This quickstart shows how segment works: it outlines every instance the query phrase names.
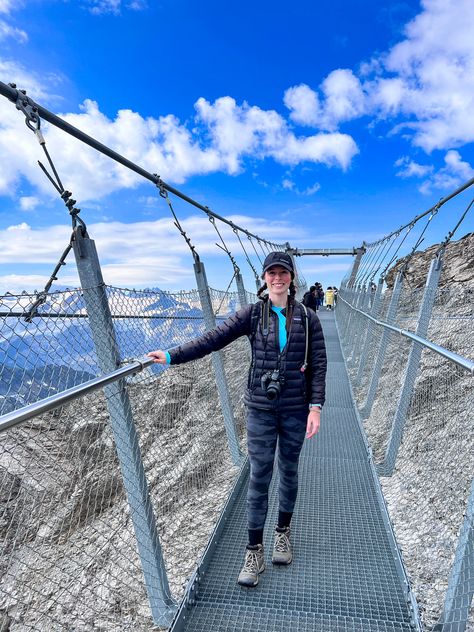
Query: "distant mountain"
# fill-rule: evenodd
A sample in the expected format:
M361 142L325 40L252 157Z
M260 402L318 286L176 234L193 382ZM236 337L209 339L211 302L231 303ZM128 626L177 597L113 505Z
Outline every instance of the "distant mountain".
M7 317L0 321L0 411L6 412L88 380L100 373L95 347L84 298L81 290L67 290L49 294L30 323L20 316ZM157 348L168 349L187 341L204 332L204 320L196 291L171 294L157 290L153 292L120 289L107 287L106 290L121 360L138 358ZM22 314L29 309L36 299L36 295L8 295L0 296L0 310ZM218 303L214 307L220 314L232 312L239 307L235 295L230 294L223 304Z

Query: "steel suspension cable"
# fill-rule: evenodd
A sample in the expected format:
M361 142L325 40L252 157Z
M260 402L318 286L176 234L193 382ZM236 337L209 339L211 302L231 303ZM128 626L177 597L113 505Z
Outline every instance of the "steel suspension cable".
M58 273L62 266L66 266L66 259L72 248L72 244L75 238L76 230L80 230L83 236L87 236L87 228L85 222L79 217L80 209L75 206L76 202L72 197L72 193L65 190L56 168L46 146L46 142L41 131L41 119L38 114L29 106L22 104L21 110L25 116L25 122L28 128L33 131L47 159L49 165L55 177L50 174L44 165L38 159L38 164L43 172L56 190L65 204L71 218L73 231L68 245L60 257L43 290L37 294L37 298L25 313L25 321L30 323L37 314L38 308L45 302L50 289L54 281L58 280Z
M408 236L415 225L416 224L411 224L402 239L396 250L392 256L392 257L385 267L380 276L383 280L385 278L387 271L395 260L397 255Z
M254 274L256 282L257 281L259 281L259 277L257 272L250 259L242 241L239 234L238 229L234 228L233 230L237 237L240 243L248 264L252 270Z
M247 236L253 248L256 255L259 260L260 263L263 267L263 262L259 255L253 242L250 235L247 232Z
M436 256L442 249L444 249L451 240L454 235L472 207L474 203L474 198L473 198L463 213L455 226L448 234L441 244L436 252Z
M26 125L35 131L31 126L31 122L36 122L37 118L41 118L99 152L143 177L159 187L163 187L164 189L195 207L207 213L232 227L236 227L243 232L278 249L280 246L248 231L216 213L165 182L156 174L152 174L80 130L37 103L27 95L25 90L18 90L16 84L12 83L8 85L0 81L0 94L15 104L17 109L28 115Z
M169 207L171 213L174 219L174 224L184 239L191 251L194 261L197 262L200 260L197 252L186 232L182 227L172 205L171 201L169 197L167 189L158 184L159 192L160 196L165 199Z
M366 272L369 268L381 247L381 244L379 244L367 250L363 257L362 256L361 264L354 280L354 284L361 284L361 280L365 277ZM364 262L364 258L366 259Z
M396 240L396 238L388 240L387 241L379 257L375 263L369 275L370 282L373 282L374 277L376 276L382 265L385 259L388 255ZM385 252L386 245L388 247ZM396 236L398 237L398 233Z

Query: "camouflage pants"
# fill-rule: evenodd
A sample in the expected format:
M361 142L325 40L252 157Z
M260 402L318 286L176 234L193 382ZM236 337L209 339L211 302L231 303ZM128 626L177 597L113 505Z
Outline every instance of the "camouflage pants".
M279 486L279 510L285 512L293 512L298 490L298 462L305 435L308 412L304 410L296 413L281 413L274 411L253 410L249 409L247 413L247 441L250 466L250 477L247 497L248 529L263 529L268 509L268 491L272 476L275 455L278 439L278 468L280 477Z

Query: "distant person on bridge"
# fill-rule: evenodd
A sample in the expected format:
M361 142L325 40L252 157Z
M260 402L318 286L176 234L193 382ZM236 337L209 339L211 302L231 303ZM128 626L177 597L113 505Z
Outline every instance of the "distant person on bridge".
M298 490L298 463L305 436L309 439L319 431L321 409L325 400L326 352L322 329L316 313L295 301L294 269L291 257L285 252L272 252L264 260L262 278L265 282L258 292L260 302L245 307L207 333L185 344L167 351L155 351L148 354L158 363L175 365L200 358L229 344L241 336L247 335L251 341L252 356L245 398L247 410L247 438L250 474L247 498L248 526L248 544L246 548L244 565L238 577L238 584L248 587L256 586L265 567L263 544L263 533L268 507L268 489L272 477L275 454L278 440L279 496L279 511L275 534L272 559L273 564L286 565L292 563L293 553L290 538L290 526Z
M316 286L311 286L309 290L304 295L302 301L303 305L313 310L313 311L317 311L317 305L318 299L316 295Z
M334 292L333 287L329 286L326 291L326 296L325 294L326 302L326 308L330 310L332 310L334 302Z
M321 307L323 306L324 298L325 293L321 283L317 282L315 284L316 288L317 304L317 310Z

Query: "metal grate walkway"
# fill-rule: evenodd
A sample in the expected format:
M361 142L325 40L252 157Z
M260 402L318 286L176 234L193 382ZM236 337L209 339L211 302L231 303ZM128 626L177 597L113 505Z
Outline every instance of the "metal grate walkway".
M363 632L416 630L410 607L406 581L380 493L380 489L359 424L340 347L333 312L320 311L328 354L327 401L323 412L321 432L313 439L306 442L300 459L300 489L292 525L295 559L291 567L272 567L271 560L272 532L277 513L277 483L275 475L270 492L270 505L264 541L268 563L256 589L243 589L236 584L246 544L246 471L242 473L241 482L222 519L202 565L172 627L172 631L227 632L266 631L270 632L307 631L335 632L348 630Z

